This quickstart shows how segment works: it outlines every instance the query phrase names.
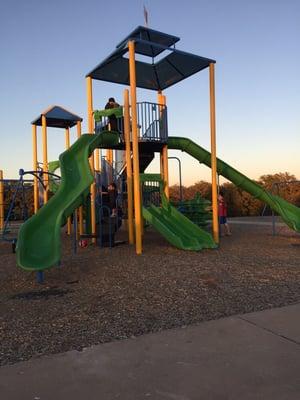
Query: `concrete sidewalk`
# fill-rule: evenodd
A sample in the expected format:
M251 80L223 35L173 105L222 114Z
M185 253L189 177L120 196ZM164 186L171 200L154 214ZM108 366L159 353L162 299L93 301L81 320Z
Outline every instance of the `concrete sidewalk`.
M282 308L212 321L181 329L176 329L143 336L138 338L100 345L89 348L82 352L73 351L0 368L0 397L4 400L101 400L119 399L126 400L152 399L163 400L246 400L250 399L273 400L300 400L300 304Z
M231 224L244 225L254 225L267 226L271 226L273 225L273 221L272 217L266 216L265 217L261 216L256 216L258 217L229 217L227 221ZM276 227L282 227L287 226L282 220L279 216L275 216L275 221Z

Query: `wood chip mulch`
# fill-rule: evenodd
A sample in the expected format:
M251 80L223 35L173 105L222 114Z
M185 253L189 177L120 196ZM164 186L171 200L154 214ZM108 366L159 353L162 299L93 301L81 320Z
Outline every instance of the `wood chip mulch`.
M63 234L63 255L62 266L45 271L45 284L36 283L35 274L26 272L16 267L15 256L7 243L0 243L0 365L12 363L42 355L57 353L75 349L79 351L90 345L134 337L148 333L187 325L218 318L292 304L300 301L300 236L296 234L286 234L281 230L280 236L271 236L271 226L233 225L233 236L222 238L220 249L206 250L198 253L181 251L173 247L154 231L147 230L145 234L143 254L136 257L134 248L126 244L110 249L102 249L91 246L79 250L77 255L72 254L72 241Z

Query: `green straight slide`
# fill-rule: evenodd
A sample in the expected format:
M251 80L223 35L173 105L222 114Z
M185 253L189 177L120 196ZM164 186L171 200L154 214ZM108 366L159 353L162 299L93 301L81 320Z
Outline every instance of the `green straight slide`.
M152 204L148 207L142 207L142 213L144 218L163 236L173 245L178 248L186 250L198 251L207 248L215 248L217 247L213 240L211 235L193 223L186 217L178 211L168 202L166 197L162 193L162 207L157 207Z
M242 189L270 206L275 212L279 214L287 225L294 230L300 232L300 209L286 201L278 196L272 194L259 185L242 174L221 160L217 158L217 169L218 173ZM168 147L171 149L176 149L181 150L189 154L200 162L203 163L209 167L211 167L211 154L188 138L178 137L168 137Z
M89 157L95 148L102 147L112 147L118 143L119 139L119 134L115 132L104 132L99 135L91 134L83 134L68 150L61 154L59 158L61 171L61 183L55 195L33 216L22 225L19 232L16 251L17 255L17 264L22 268L26 270L43 270L51 267L55 265L60 261L61 255L61 227L66 223L67 219L73 212L78 207L82 204L89 192L89 188L92 183L94 178L89 165Z

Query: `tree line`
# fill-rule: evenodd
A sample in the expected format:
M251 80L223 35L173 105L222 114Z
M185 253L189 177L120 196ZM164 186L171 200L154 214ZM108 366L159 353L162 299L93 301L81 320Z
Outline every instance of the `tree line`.
M224 196L228 205L228 216L255 216L262 215L263 210L265 215L271 215L271 210L265 206L262 202L240 188L231 183L227 182L219 186L224 190ZM295 176L287 172L270 175L262 175L256 182L272 193L280 196L300 208L300 183L292 183L297 180ZM24 211L30 217L33 213L33 186L25 183L24 194L21 189L15 199L15 206L12 213L12 219L22 219ZM202 198L211 201L211 183L201 180L190 186L182 186L183 200L192 200L198 192ZM17 181L13 181L5 184L4 193L5 215L7 215L8 210L16 189ZM170 187L170 200L175 203L180 202L180 190L179 185L174 185ZM23 194L25 199L25 211L24 208Z
M33 215L34 210L33 197L33 185L30 183L24 183L24 187L19 186L19 189L17 190L19 182L18 180L12 180L6 182L4 186L4 215L6 219L8 213L12 203L14 201L10 216L10 220L21 220L28 217Z
M232 217L237 216L260 216L264 211L264 215L270 215L271 211L265 204L240 188L229 182L227 182L218 187L224 191L224 196L228 206L228 215ZM274 194L278 195L298 207L300 207L300 182L297 182L296 176L287 172L282 173L263 175L255 182ZM193 199L196 193L200 193L201 197L211 201L212 195L211 183L201 180L190 186L182 186L183 198L185 200ZM179 185L174 185L170 187L170 200L176 203L180 201L180 189Z

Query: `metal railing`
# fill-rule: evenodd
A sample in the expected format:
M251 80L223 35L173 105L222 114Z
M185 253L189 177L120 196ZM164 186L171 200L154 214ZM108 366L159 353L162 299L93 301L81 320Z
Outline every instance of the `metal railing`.
M159 182L155 182L151 181L152 182L143 182L142 187L142 191L143 205L144 207L148 207L152 204L158 207L161 205L160 185Z
M139 141L160 142L166 143L168 136L168 128L167 107L161 104L149 102L137 102L137 118ZM99 134L104 131L110 130L117 130L121 135L124 132L124 117L117 117L113 116L102 116L95 124L95 132ZM122 135L120 140L124 140L124 136Z
M161 142L166 142L168 137L167 110L167 106L156 103L146 102L138 102L137 105L137 116L139 132L139 137L140 141Z
M140 174L142 193L143 206L148 207L152 204L158 207L160 206L162 201L161 194L163 190L163 183L159 174Z
M116 131L122 134L124 131L124 119L123 117L119 118L117 118L114 116L106 117L108 116L102 116L100 120L100 121L95 122L95 131L97 134L101 134L101 132L111 130Z

